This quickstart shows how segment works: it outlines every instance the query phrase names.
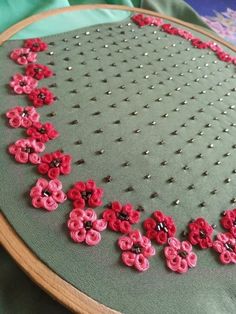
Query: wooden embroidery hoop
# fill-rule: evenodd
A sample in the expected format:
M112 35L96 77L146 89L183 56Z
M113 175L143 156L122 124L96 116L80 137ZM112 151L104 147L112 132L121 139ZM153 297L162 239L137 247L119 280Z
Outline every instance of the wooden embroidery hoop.
M72 311L77 313L92 314L97 313L106 314L119 313L94 300L74 287L63 279L49 268L31 251L12 227L2 213L0 213L0 242L25 273L44 290L54 298ZM79 5L51 10L37 14L23 20L9 28L0 35L0 46L16 33L33 23L48 17L68 12L79 10L112 9L145 14L163 18L171 22L173 22L199 32L209 37L213 40L229 48L234 52L236 52L236 47L199 27L186 22L181 21L175 18L166 16L152 11L124 6L116 5L101 5Z

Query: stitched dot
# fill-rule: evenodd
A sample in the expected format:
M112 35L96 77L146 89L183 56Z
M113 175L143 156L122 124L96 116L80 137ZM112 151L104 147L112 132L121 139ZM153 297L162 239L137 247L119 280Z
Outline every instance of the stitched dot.
M194 184L192 184L188 186L188 189L191 190L195 189L195 188Z
M133 186L129 186L125 191L127 192L131 192L135 190L134 189Z
M96 130L93 132L99 134L103 133L103 131L101 128Z
M103 149L100 150L96 152L97 155L101 155L104 154L105 150Z
M130 166L131 163L128 161L122 164L124 165L122 166L126 167Z
M83 159L78 159L80 160L76 161L76 164L80 165L85 163L85 160Z
M174 183L175 182L175 178L174 177L170 177L167 181L169 183Z
M108 183L112 181L112 177L110 175L106 176L103 180L104 182Z
M156 192L153 192L150 196L150 198L156 198L160 195Z
M198 205L201 207L206 207L206 203L204 202L202 202Z
M56 116L56 112L52 112L48 114L47 115L47 116L52 117Z
M82 141L80 140L78 140L74 143L77 145L81 145L82 143Z
M173 205L177 206L178 205L180 204L180 200L178 199L176 199L173 203Z
M69 123L73 125L80 123L79 122L78 120L74 120Z

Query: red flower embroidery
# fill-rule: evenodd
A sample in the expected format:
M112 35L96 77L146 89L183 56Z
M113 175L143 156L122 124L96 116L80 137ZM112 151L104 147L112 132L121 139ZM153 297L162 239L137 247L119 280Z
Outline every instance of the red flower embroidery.
M72 159L70 155L63 154L61 151L55 151L55 152L43 155L41 158L41 162L38 166L38 171L42 174L47 174L50 179L54 179L58 177L61 174L66 175L70 173L71 171L71 161Z
M177 238L172 237L168 239L168 244L169 245L164 248L164 254L166 258L167 267L171 269L172 271L180 273L184 273L188 271L189 268L192 268L196 266L197 262L197 255L193 252L192 251L192 246L190 242L186 241L184 241L180 242Z
M35 122L32 126L27 129L27 135L28 135L36 140L44 143L54 139L58 137L59 135L58 131L54 128L53 124L48 122L43 124L39 122ZM32 108L34 108L33 106Z
M197 219L190 223L189 222L188 229L189 227L188 239L192 245L198 245L201 249L205 249L211 247L213 242L212 239L213 229L212 227L205 219L201 218L197 218Z
M39 164L40 162L40 156L38 156L38 153L40 153L44 151L45 147L44 143L38 142L35 140L30 138L28 139L20 139L15 142L15 143L10 145L9 148L9 153L13 155L14 155L16 161L20 163L26 163Z
M208 48L208 43L204 42L198 38L194 38L191 40L191 44L195 47L199 49L204 49Z
M97 219L97 214L93 209L89 208L85 210L74 208L70 214L70 218L68 221L67 225L70 231L70 235L73 241L79 243L85 242L87 245L92 246L97 245L101 241L101 237L100 232L106 229L108 223L103 219Z
M116 201L111 203L111 208L106 209L103 213L103 217L108 223L109 228L114 231L124 233L130 232L132 227L131 226L131 225L139 222L140 216L140 212L136 210L134 210L132 204L130 204L122 205L120 202Z
M146 16L142 14L135 14L137 15L133 15L132 18L133 22L140 26L140 27L144 26L151 25L159 26L163 24L163 20L160 18L158 18L150 16Z
M48 46L48 45L39 38L35 38L33 39L29 39L25 40L24 45L25 48L29 48L30 51L37 52L43 51L47 50Z
M29 128L34 122L38 122L40 118L40 116L37 112L35 108L30 106L24 107L17 106L9 110L6 114L7 118L9 119L9 123L11 127L16 128L22 127L25 128Z
M190 40L194 38L194 37L191 33L186 31L187 30L179 29L178 30L178 36L179 36L187 40Z
M145 220L143 224L144 228L146 231L146 235L149 239L154 240L158 243L162 245L166 243L169 237L173 237L174 236L176 232L176 228L175 223L172 217L168 216L166 216L160 211L156 211L152 214L153 218L149 218Z
M42 64L29 64L26 68L25 72L27 76L30 76L38 80L41 80L45 78L51 77L53 75L53 71L49 68L46 66Z
M96 183L92 180L91 179L86 182L76 182L73 187L69 190L67 194L68 198L72 200L74 208L79 208L83 209L86 205L90 207L97 207L102 205L102 203L103 189L96 186Z
M212 50L214 52L222 52L222 48L219 46L214 42L208 42L207 45L208 43L208 48Z
M149 257L154 256L156 252L154 247L152 247L151 242L147 237L141 235L140 231L138 230L132 230L128 235L120 237L118 241L118 245L123 252L122 253L121 257L124 264L130 267L133 267L139 271L146 271L149 267L149 260L148 262Z
M236 263L236 240L231 233L220 233L215 237L218 239L213 242L213 249L220 254L219 258L222 264Z
M30 196L32 199L32 205L36 208L40 208L45 209L49 211L53 211L57 208L59 203L63 203L67 198L65 193L62 190L62 183L57 179L52 180L48 181L45 179L41 178L37 180L36 185L32 188L30 192Z
M174 27L170 24L163 24L161 27L163 31L169 34L174 35L178 35L178 29Z
M236 238L236 209L231 209L233 210L229 210L225 211L223 216L220 221L222 226L227 230Z
M41 107L44 105L50 105L54 103L55 97L53 93L48 89L45 87L41 87L43 88L35 89L29 94L29 98L33 103L33 104L37 109L37 107Z
M233 61L233 57L229 55L230 54L223 52L225 51L217 51L216 54L220 60L224 61L225 62L229 62L229 63Z
M16 94L29 94L33 91L32 90L36 88L38 84L38 81L33 78L29 76L24 76L18 73L16 73L13 77L10 83L10 85L13 89Z
M29 63L36 62L37 58L37 54L33 52L26 48L16 48L11 52L10 57L13 60L17 63L21 65L25 65Z

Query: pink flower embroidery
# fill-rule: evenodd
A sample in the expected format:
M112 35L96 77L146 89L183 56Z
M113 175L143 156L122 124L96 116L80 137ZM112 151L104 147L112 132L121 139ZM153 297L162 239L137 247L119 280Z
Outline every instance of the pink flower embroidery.
M132 18L133 22L140 26L140 27L150 25L161 26L163 24L163 20L160 18L158 18L150 16L146 16L142 14L135 14L137 15L133 15Z
M172 237L168 239L168 244L169 245L164 248L164 254L166 258L167 267L171 269L172 271L180 273L184 273L188 271L189 268L192 268L196 266L197 262L197 255L193 252L192 251L192 246L190 242L186 241L184 241L180 242L177 238Z
M67 195L69 199L73 200L73 204L74 208L79 208L83 209L87 205L90 207L97 207L102 205L102 203L103 189L96 186L96 183L92 180L91 179L86 182L76 182L73 187L69 190Z
M151 241L146 237L141 235L140 231L138 230L133 230L127 235L123 236L119 238L118 243L119 248L123 251L121 257L124 264L130 267L133 267L139 271L146 271L149 267L149 260L148 262L149 257L154 256L156 252L155 253L155 248L151 245Z
M133 204L128 204L122 205L120 202L116 201L111 203L111 208L106 209L103 213L103 217L108 223L109 228L114 231L124 233L130 232L132 227L131 225L139 222L140 216L140 212L134 209L132 205Z
M223 216L220 221L222 226L227 230L236 238L236 209L231 209L233 210L228 210L224 212Z
M222 52L222 48L219 46L214 42L209 42L207 43L209 48L210 49L214 52Z
M233 61L234 60L232 56L231 56L227 53L226 53L223 51L217 51L216 54L220 60L224 61L225 62L229 62L229 63Z
M43 87L41 88L32 90L30 94L29 93L29 98L32 102L35 107L41 107L44 105L49 105L53 104L55 100L55 96L50 90L45 87Z
M15 143L10 145L8 149L10 154L14 155L16 161L20 163L26 163L39 164L40 162L40 156L37 154L43 152L45 148L45 147L44 143L38 142L35 140L30 138L28 139L20 139L15 142Z
M56 152L46 154L41 157L41 161L39 165L38 164L38 169L39 173L43 174L47 174L50 179L54 179L58 177L60 174L65 175L69 174L71 171L71 161L72 159L70 155L66 154L64 154L60 151L54 151Z
M43 124L39 122L35 122L34 124L27 129L27 135L32 138L36 139L38 141L45 143L58 137L59 135L58 131L54 128L53 124L48 122ZM35 107L30 107L33 108Z
M191 33L186 31L187 30L179 29L178 30L178 35L183 38L187 40L190 40L194 38L194 37Z
M15 49L11 52L10 57L13 60L17 63L21 65L25 65L29 63L36 62L37 58L37 54L33 52L26 48L19 48Z
M213 242L213 249L220 254L219 258L222 264L236 263L236 240L232 234L230 233L220 233L215 237L218 239Z
M201 249L205 249L211 247L212 247L213 240L212 242L213 227L204 219L202 218L198 218L192 222L188 225L189 230L188 235L188 239L192 245L198 245Z
M172 217L164 215L165 214L160 211L156 211L152 214L153 218L148 218L144 221L143 225L145 230L146 230L146 235L149 239L154 240L159 244L162 245L166 243L169 237L173 237L174 236L176 232L176 228L175 223Z
M193 46L199 49L204 49L208 48L208 43L206 42L204 42L198 38L193 38L191 41L192 46Z
M30 76L34 78L34 79L41 80L45 78L51 77L53 75L53 71L49 68L46 66L42 64L30 64L28 65L27 66L25 72L27 76Z
M24 45L25 48L29 48L30 51L39 52L47 50L48 46L47 43L46 43L39 38L35 38L33 39L29 39L25 40Z
M175 26L174 28L171 24L163 24L161 27L163 31L169 34L174 35L178 35L178 30Z
M24 107L17 106L9 110L6 114L7 118L9 119L9 123L11 127L16 128L22 127L24 128L28 128L34 123L39 121L40 117L35 108L30 106Z
M101 240L101 236L100 232L106 229L108 223L103 219L97 219L97 214L93 209L89 208L85 210L74 208L70 214L70 218L68 221L67 225L69 229L71 238L74 242L79 243L85 242L87 245L92 246L97 245Z
M36 185L32 188L30 192L30 196L32 199L32 205L36 208L40 208L45 209L48 211L53 211L57 208L59 203L63 203L67 198L65 193L62 190L62 183L57 179L52 180L48 181L45 179L41 178L37 180Z
M11 80L10 85L16 94L29 94L33 91L32 90L36 88L38 84L38 81L33 78L29 76L24 76L18 73L16 73L13 77L12 82Z

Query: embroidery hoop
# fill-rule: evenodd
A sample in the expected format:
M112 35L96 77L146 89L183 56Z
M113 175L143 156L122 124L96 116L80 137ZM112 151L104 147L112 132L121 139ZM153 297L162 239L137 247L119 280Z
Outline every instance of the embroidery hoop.
M1 212L0 215L0 242L3 246L26 274L44 290L54 298L74 312L85 313L119 313L94 300L71 285L46 266L27 246L15 231ZM223 40L199 27L189 23L181 21L175 18L166 16L152 11L136 8L131 8L126 6L112 5L77 5L71 7L61 8L52 10L35 15L23 20L7 29L7 30L0 35L0 45L1 45L17 32L35 22L51 16L73 11L80 10L111 9L140 13L162 18L171 22L174 22L182 26L185 26L200 33L229 48L234 52L236 52L236 47L228 43Z

